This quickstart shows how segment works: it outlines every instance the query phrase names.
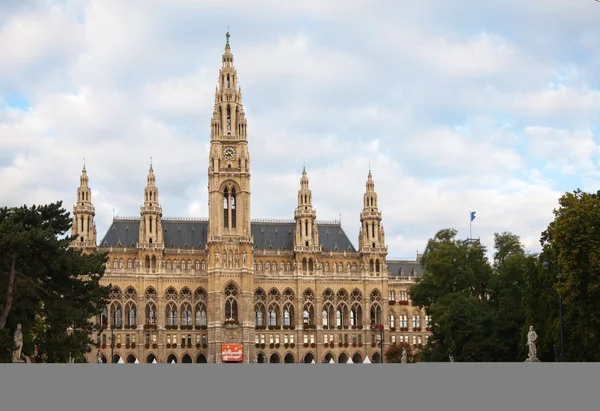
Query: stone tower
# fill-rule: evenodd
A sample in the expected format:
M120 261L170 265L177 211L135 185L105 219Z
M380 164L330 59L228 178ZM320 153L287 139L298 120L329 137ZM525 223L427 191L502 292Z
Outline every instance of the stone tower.
M250 158L248 148L246 121L237 74L227 32L225 49L222 60L211 123L211 145L209 157L208 178L209 218L206 246L208 255L209 305L215 308L214 321L208 323L209 340L214 341L215 358L220 362L221 344L243 344L243 351L246 355L254 352L254 318L251 310L242 309L253 301L254 280L253 275L253 240L251 232L250 207Z
M303 169L302 176L300 183L300 189L298 192L298 206L295 211L294 216L296 223L294 242L294 250L297 252L305 251L312 252L319 252L319 247L318 228L316 224L316 211L312 206L312 195L310 190L308 177L305 169Z
M147 178L147 184L144 191L144 202L140 209L139 241L137 246L142 252L141 258L144 262L144 266L147 272L155 272L164 248L163 232L161 220L162 214L162 209L159 203L159 194L153 169L151 163Z
M363 209L360 215L361 228L359 231L359 252L362 256L362 262L366 267L369 274L379 276L386 272L385 264L387 253L387 247L385 244L385 233L382 224L382 214L378 209L378 202L372 177L371 170L369 170L366 186L366 191L363 198Z
M77 190L77 201L74 205L73 210L73 222L70 234L79 236L73 241L72 246L75 248L88 249L92 249L96 247L96 228L94 220L95 210L92 204L92 196L86 169L84 164L80 180L80 185Z

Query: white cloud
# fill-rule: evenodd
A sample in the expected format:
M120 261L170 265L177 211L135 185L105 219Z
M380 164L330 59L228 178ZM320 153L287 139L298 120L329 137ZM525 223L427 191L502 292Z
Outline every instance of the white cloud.
M544 159L548 162L550 167L559 167L566 174L571 175L583 172L595 170L600 158L600 146L591 130L573 130L555 129L547 127L532 127L524 129L529 137L530 151L534 156Z
M463 0L452 3L330 1L285 2L197 1L65 1L60 7L37 1L30 8L14 9L0 25L0 174L0 204L45 203L61 198L71 207L85 156L97 214L99 237L103 236L114 212L119 215L138 215L150 156L153 160L164 216L206 216L209 126L226 25L232 24L232 45L247 113L252 172L252 217L292 219L304 158L319 219L338 219L341 212L344 228L355 245L367 171L371 163L391 256L413 257L440 228L456 227L463 238L468 235L468 210L479 211L472 232L491 246L494 232L510 230L522 236L528 247L539 250L538 236L550 220L560 194L575 188L565 182L596 188L600 170L596 137L600 61L593 54L599 31L588 5L566 5L560 1L522 3L511 0L492 4ZM32 106L23 111L5 106L14 92L24 94ZM506 16L527 20L527 25L506 24ZM572 42L575 23L580 39Z

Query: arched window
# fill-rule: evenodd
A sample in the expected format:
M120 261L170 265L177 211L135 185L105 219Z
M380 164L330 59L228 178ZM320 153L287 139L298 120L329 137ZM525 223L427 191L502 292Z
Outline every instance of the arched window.
M375 265L376 269L375 270L378 274L380 271L380 263L379 259L377 259Z
M272 304L269 308L268 317L269 322L268 326L274 326L278 325L279 313L279 308L276 304Z
M232 228L236 228L236 193L235 188L232 188L231 195L231 216Z
M224 218L223 222L224 228L228 228L229 226L229 192L227 188L226 187L224 191L224 195L223 212Z
M255 325L257 326L261 326L261 328L264 324L264 320L263 307L257 305L256 309L255 310Z
M227 122L227 131L229 135L231 131L231 110L230 106L227 106L226 112Z
M121 327L123 325L122 320L122 309L120 303L115 302L111 305L111 309L112 325L113 325L117 327Z
M305 258L303 258L302 263L302 269L303 271L307 271L307 259Z
M131 327L136 325L136 304L131 301L127 303L126 310L127 325Z
M238 321L237 289L237 288L233 283L229 283L225 288L225 321Z
M332 324L334 320L334 308L332 304L330 303L324 305L323 311L322 316L323 314L323 326L331 326L334 324Z
M370 311L371 317L371 327L374 329L375 325L382 324L381 311L381 307L376 303L375 303L371 305L371 313Z
M294 325L294 312L293 307L291 304L287 304L284 308L283 313L283 325L285 326L289 326Z
M356 326L362 325L362 308L359 303L355 303L352 307L352 308L350 312L351 320L351 325L354 327L358 327Z
M371 259L369 262L369 266L370 270L368 271L373 272L374 270L374 261Z
M389 321L389 325L391 328L395 328L395 316L394 314L390 314Z
M176 305L172 302L170 302L169 304L168 302L166 309L166 313L167 325L170 326L176 326L177 324L177 309Z
M196 313L195 317L196 321L196 326L204 327L207 326L207 316L206 307L204 303L200 302L196 304Z
M99 325L103 326L108 324L108 311L106 307L104 307L100 316L99 317Z
M421 326L420 323L420 316L418 314L414 314L412 320L414 329L415 328L419 328Z
M181 313L181 325L184 326L192 326L193 324L193 319L191 307L190 305L186 303L182 306Z
M305 308L303 312L303 323L304 325L308 325L312 324L311 321L311 314L309 310L307 309L312 309L312 305L307 305L309 306L305 306Z
M156 307L154 303L153 302L149 302L146 306L146 310L145 314L146 318L146 324L149 325L156 325L157 323Z

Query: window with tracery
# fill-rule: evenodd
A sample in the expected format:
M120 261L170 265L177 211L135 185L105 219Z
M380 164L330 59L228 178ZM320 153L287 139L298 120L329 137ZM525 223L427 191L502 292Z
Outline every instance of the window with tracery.
M166 290L165 295L165 300L170 301L176 301L178 298L177 291L172 287L170 287Z
M134 302L131 301L127 303L126 310L127 325L131 326L135 326L136 324L136 306Z
M123 325L122 322L122 309L120 303L115 302L111 304L112 325L119 327Z
M115 286L116 287L113 287L109 295L110 300L122 300L123 296L120 288Z
M153 302L149 302L146 306L145 317L146 315L146 324L149 325L156 325L157 323L157 315L156 306Z
M125 292L125 299L128 300L132 300L136 301L137 299L137 293L133 287L128 287Z
M176 326L177 324L177 309L176 305L172 302L167 303L166 311L166 315L167 325L170 326Z
M238 313L237 296L238 292L236 286L230 282L225 289L225 321L238 321Z
M186 287L182 289L181 294L181 300L184 301L192 301L192 294L190 289Z
M196 326L207 326L207 314L206 307L204 302L198 302L196 305Z
M192 326L193 324L193 319L191 307L187 302L186 304L182 305L181 312L181 325L184 326Z

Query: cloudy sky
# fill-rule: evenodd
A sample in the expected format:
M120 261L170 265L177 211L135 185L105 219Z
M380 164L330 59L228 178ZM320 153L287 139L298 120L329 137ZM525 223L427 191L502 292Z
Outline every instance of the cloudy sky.
M0 205L38 204L61 200L71 209L85 156L95 208L99 240L104 236L114 213L120 216L138 216L151 155L165 217L207 217L207 176L210 118L228 24L246 111L252 167L252 218L292 219L304 160L319 220L339 220L356 246L365 182L371 164L391 257L412 258L440 228L454 227L464 239L469 235L469 210L477 210L472 233L491 247L494 232L511 231L521 236L528 249L538 251L540 232L547 226L561 193L579 188L588 191L599 190L600 3L590 0L507 0L501 1L307 0L302 1L142 0L2 0L0 7Z

